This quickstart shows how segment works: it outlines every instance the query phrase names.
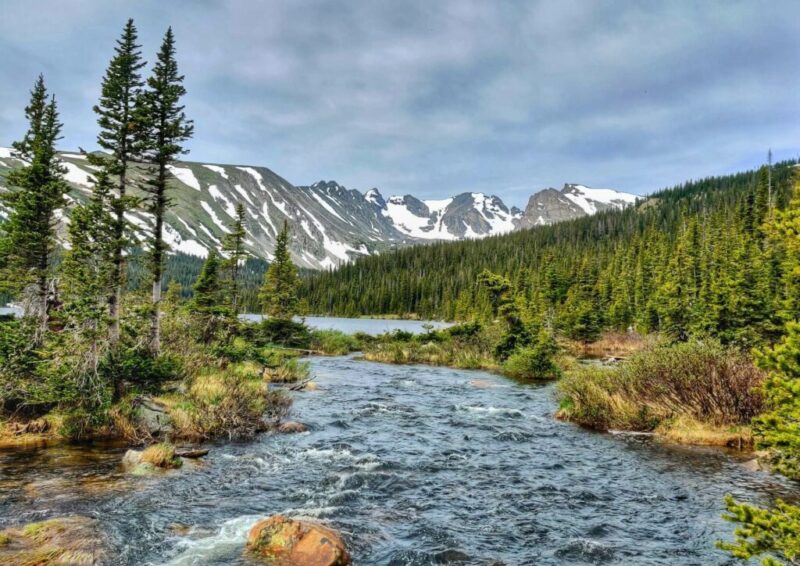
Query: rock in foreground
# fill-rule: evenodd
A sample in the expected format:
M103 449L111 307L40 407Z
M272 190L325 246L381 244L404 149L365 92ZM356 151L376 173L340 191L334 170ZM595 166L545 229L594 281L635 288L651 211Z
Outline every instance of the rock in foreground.
M274 566L347 566L351 564L351 559L340 536L332 529L316 523L291 519L280 515L276 515L257 522L248 533L247 548L250 553L264 559L266 564Z

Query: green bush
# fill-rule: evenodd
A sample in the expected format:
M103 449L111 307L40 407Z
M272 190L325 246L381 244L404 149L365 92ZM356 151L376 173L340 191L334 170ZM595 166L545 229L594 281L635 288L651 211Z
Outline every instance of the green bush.
M253 337L256 343L263 345L275 344L286 347L308 349L311 338L311 333L309 329L305 324L291 320L276 319L267 318L258 323L253 330Z
M102 360L99 372L100 376L106 376L108 382L125 383L131 384L144 391L154 391L165 382L181 378L184 373L183 363L179 357L165 354L154 358L148 351L137 349L128 349L108 356Z
M502 369L503 373L510 377L518 379L527 379L544 380L557 379L560 375L560 371L553 360L552 353L538 347L524 348L516 350L503 364Z
M344 355L361 349L361 344L353 335L349 335L339 330L315 330L311 332L310 349L322 352L329 355Z

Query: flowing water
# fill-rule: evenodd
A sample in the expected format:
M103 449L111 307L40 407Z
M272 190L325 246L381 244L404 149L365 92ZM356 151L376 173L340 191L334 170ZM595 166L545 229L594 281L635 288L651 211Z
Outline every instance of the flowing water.
M777 495L796 500L797 488L765 473L747 470L739 457L716 450L669 446L645 436L598 434L553 419L553 386L522 385L482 372L413 366L390 366L341 357L311 359L319 391L296 393L293 417L309 425L310 432L297 435L265 435L245 444L214 443L203 464L157 477L126 478L118 466L124 447L58 448L0 453L0 527L74 513L97 517L116 551L114 564L248 564L241 552L248 527L261 517L277 513L326 521L344 534L358 565L497 564L729 564L726 554L714 548L714 540L728 536L732 527L720 519L724 493L762 503Z

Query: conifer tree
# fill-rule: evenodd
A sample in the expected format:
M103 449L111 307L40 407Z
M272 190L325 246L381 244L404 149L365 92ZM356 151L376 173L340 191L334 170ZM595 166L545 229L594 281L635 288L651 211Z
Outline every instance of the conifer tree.
M73 209L69 229L70 248L65 257L61 270L64 282L65 317L71 338L70 354L72 361L69 369L75 381L76 390L81 398L81 405L98 406L102 401L105 384L100 377L100 363L108 346L106 338L110 320L107 306L108 298L115 285L116 252L115 237L116 226L112 208L111 181L106 171L102 168L97 175L90 199L84 204Z
M154 217L153 230L149 239L149 264L152 286L152 301L150 350L155 355L160 354L160 309L164 260L168 247L163 238L164 216L171 202L168 194L169 166L182 154L187 152L182 144L191 137L193 130L192 121L187 119L180 101L187 91L182 84L184 77L179 74L175 54L175 42L172 29L168 28L151 75L147 81L147 88L137 99L136 120L140 127L137 135L143 151L144 160L148 163L148 178L143 188L148 195L147 209Z
M64 196L69 189L62 177L64 171L57 158L55 145L60 136L61 127L55 97L49 97L43 78L40 74L31 93L31 100L25 111L29 124L29 129L22 140L13 144L14 152L26 165L7 175L7 183L12 190L2 198L4 203L12 211L2 226L3 240L0 246L0 264L4 286L17 293L24 292L24 314L38 321L35 343L40 342L47 328L50 307L54 301L54 284L53 257L56 244L57 211L65 206Z
M283 228L277 237L274 258L265 275L264 283L259 294L259 298L264 314L279 320L289 320L298 313L298 294L299 280L296 267L292 261L288 250L289 238L289 231L288 222L284 222Z
M124 259L126 246L124 212L134 206L135 200L128 195L130 163L138 157L137 136L137 123L134 116L138 97L144 84L139 71L146 65L142 60L136 27L133 20L128 19L103 79L99 103L92 108L98 116L99 131L97 138L98 145L109 154L87 154L90 164L104 168L107 173L116 177L117 197L111 200L115 223L111 239L114 251L113 288L107 299L111 319L110 336L112 343L118 342L122 295L125 274Z
M229 311L222 305L220 273L221 266L217 251L212 248L204 264L202 270L193 288L193 295L190 305L190 310L200 324L200 340L208 344L215 335L219 321L227 315Z
M244 241L246 237L246 231L244 226L245 216L245 209L242 203L237 203L236 208L236 216L233 223L230 227L230 233L226 234L222 243L222 250L225 257L223 268L227 272L229 283L228 293L232 312L236 315L239 313L240 273L242 263L248 256L244 246Z

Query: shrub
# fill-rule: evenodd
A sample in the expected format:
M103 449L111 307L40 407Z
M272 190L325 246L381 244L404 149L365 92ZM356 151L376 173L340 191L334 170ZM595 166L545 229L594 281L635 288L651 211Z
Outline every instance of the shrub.
M310 349L322 352L329 355L344 355L360 349L361 345L355 337L338 330L316 330L311 333Z
M299 348L308 348L311 337L310 329L304 324L290 320L266 318L256 325L254 332L254 339L261 345L274 344L286 347Z
M762 396L758 388L765 376L744 354L712 342L692 342L668 346L657 346L634 355L630 360L612 368L588 367L570 373L558 386L561 399L568 399L570 408L561 415L585 425L601 429L616 428L632 430L652 430L666 420L681 416L689 416L701 422L721 426L745 424L762 410Z
M182 358L166 354L154 358L148 351L139 349L127 349L115 354L111 353L101 361L99 372L101 376L105 376L109 383L124 383L132 384L144 391L155 391L164 382L177 379L184 375L184 362Z
M554 362L551 354L543 352L540 348L524 348L515 351L503 364L502 369L504 374L510 377L518 379L535 379L540 380L557 379L560 375L560 371Z

